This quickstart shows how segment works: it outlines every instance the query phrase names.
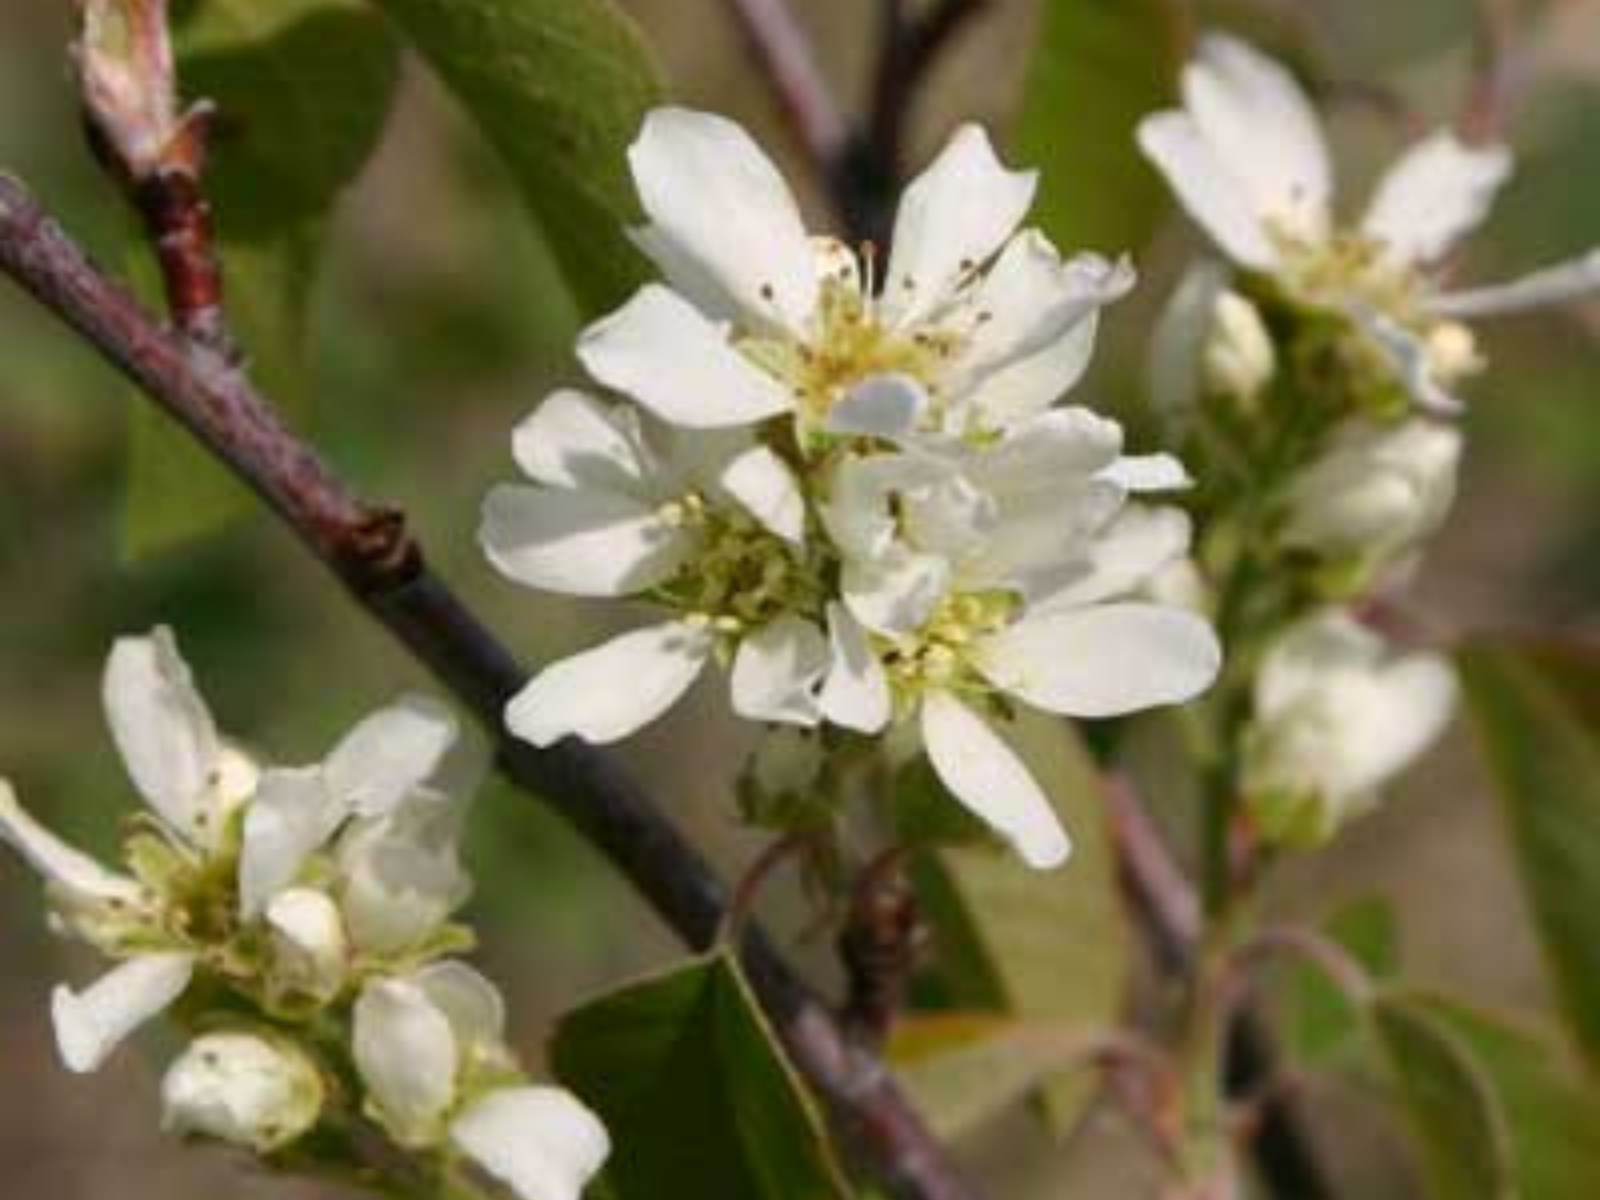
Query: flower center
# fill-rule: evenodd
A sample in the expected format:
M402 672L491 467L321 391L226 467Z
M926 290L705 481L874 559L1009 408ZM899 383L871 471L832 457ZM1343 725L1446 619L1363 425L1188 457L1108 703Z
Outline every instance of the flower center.
M788 385L794 394L796 411L803 426L821 427L838 400L857 384L876 375L893 373L913 377L936 401L945 367L966 340L959 331L925 326L908 330L892 327L880 318L873 298L871 272L863 283L853 256L823 275L818 304L808 338L802 341L775 337L741 339L737 344L747 358ZM870 266L874 257L869 247L859 257Z
M719 632L733 634L788 613L816 615L822 612L825 592L814 567L800 552L741 511L707 504L701 495L692 492L660 510L665 520L697 534L700 548L690 563L655 593L659 601L709 623Z
M1014 617L1017 601L1009 591L948 594L921 629L886 654L885 663L896 697L910 698L931 690L987 690L971 667L971 652L981 640L1004 629Z
M1381 242L1356 231L1340 231L1327 238L1307 239L1274 229L1273 235L1282 256L1284 282L1292 294L1320 304L1355 300L1408 325L1415 323L1421 311L1425 283L1417 269L1390 256Z

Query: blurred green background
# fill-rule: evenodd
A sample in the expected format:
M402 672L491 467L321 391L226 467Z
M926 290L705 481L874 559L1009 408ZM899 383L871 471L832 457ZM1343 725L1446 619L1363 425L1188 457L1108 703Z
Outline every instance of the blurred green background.
M65 833L108 851L132 802L98 711L98 669L116 633L172 623L225 727L284 760L313 760L364 711L422 680L274 524L257 518L200 545L130 564L122 551L129 390L12 290L0 288L0 767L35 811ZM433 81L412 63L383 146L340 212L315 310L316 440L366 495L406 505L436 564L529 659L574 649L596 635L593 610L539 599L500 580L482 563L473 538L480 495L510 472L508 430L553 383L576 378L569 348L577 317L492 158ZM1508 322L1487 333L1494 369L1474 389L1464 493L1449 529L1418 576L1410 610L1431 636L1484 627L1595 627L1600 585L1600 305ZM154 1058L127 1052L96 1078L75 1080L56 1066L47 1020L47 990L59 978L83 979L93 963L45 934L35 880L8 860L0 865L0 1176L6 1196L199 1198L227 1185L242 1195L291 1195L274 1181L243 1180L222 1156L185 1153L156 1134ZM1287 910L1315 914L1342 898L1380 892L1400 905L1410 972L1497 1004L1533 1009L1543 1001L1536 960L1480 768L1458 734L1331 854L1287 873L1279 901ZM673 941L570 834L526 800L491 786L476 813L471 854L481 882L473 908L489 970L508 985L520 1044L533 1057L549 1018L592 990L671 956ZM1466 264L1474 278L1493 279L1600 240L1600 2L1554 0L1523 6L1518 29L1537 46L1537 77L1514 126L1519 173ZM63 54L70 14L62 2L11 6L0 21L0 166L25 178L78 235L117 262L125 229L118 203L83 151ZM1464 0L1332 0L1235 3L1216 13L1310 43L1323 70L1344 81L1384 81L1431 119L1448 115L1471 57L1472 6ZM750 844L731 831L728 779L741 743L713 687L625 749L676 814L732 871ZM717 0L631 0L679 98L738 116L800 175L788 140ZM1006 1199L1068 1195L1072 1179L1097 1181L1084 1194L1147 1195L1152 1176L1108 1117L1073 1149L1005 1129L966 1148ZM923 153L959 114L1003 123L1013 106L1038 2L1001 0L942 67L917 123ZM1110 316L1101 356L1079 399L1125 407L1137 398L1146 332L1175 270L1197 243L1175 220L1143 258L1145 287ZM844 97L858 99L871 55L872 4L794 0ZM1353 105L1336 117L1347 197L1356 198L1399 141L1393 122ZM1386 1141L1364 1142L1348 1168L1366 1200L1419 1194ZM1072 177L1074 130L1063 126L1049 171ZM1332 1096L1359 1134L1373 1119Z

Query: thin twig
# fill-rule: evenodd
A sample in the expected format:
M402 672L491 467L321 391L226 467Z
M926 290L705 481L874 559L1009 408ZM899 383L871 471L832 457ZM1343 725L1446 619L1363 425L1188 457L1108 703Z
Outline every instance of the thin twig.
M1488 143L1499 137L1509 115L1513 77L1512 16L1503 0L1477 0L1474 17L1474 63L1457 122L1458 131L1471 143Z
M993 0L935 0L923 13L908 14L906 0L881 0L880 42L865 142L870 153L895 180L904 177L906 136L913 111L933 67L971 21L993 6Z
M1124 888L1142 920L1162 969L1171 976L1182 977L1190 973L1199 952L1201 929L1197 897L1126 777L1115 776L1107 789ZM1257 1164L1273 1195L1294 1200L1332 1200L1335 1194L1331 1181L1319 1160L1292 1095L1270 1097L1262 1106L1259 1134L1251 1145ZM1228 1043L1225 1086L1231 1095L1256 1095L1264 1081L1279 1075L1275 1042L1259 1014L1246 1006L1233 1023Z
M846 1034L870 1047L882 1047L909 993L912 975L928 941L929 931L921 918L916 895L905 872L907 849L897 845L875 858L857 879L845 923L838 937L838 950L848 978L848 989L838 1016Z
M810 41L785 0L725 0L728 9L760 64L783 113L805 152L826 175L841 157L852 136L849 125L819 67Z
M359 501L313 452L285 429L243 373L220 355L194 354L192 344L166 328L125 289L102 274L14 178L0 174L0 271L84 338L100 355L140 387L278 513L306 547L332 569L359 605L398 638L496 738L501 768L524 792L552 806L621 872L691 948L710 947L726 911L726 891L699 853L610 756L573 741L542 752L509 738L503 730L502 707L526 680L525 670L428 567L398 511L372 508ZM865 1166L895 1196L909 1200L977 1200L905 1098L882 1060L844 1037L829 1011L794 974L760 930L751 928L743 938L742 957L753 986L795 1063L824 1101Z

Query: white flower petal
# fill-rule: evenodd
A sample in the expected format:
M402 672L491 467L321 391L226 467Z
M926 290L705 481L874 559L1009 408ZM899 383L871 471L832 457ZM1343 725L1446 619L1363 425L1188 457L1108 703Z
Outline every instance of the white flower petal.
M1256 212L1250 194L1201 135L1192 117L1185 112L1171 111L1148 115L1138 126L1138 142L1143 151L1163 175L1186 211L1234 261L1256 270L1269 271L1278 263L1278 252Z
M1219 261L1203 259L1188 268L1163 308L1149 342L1148 373L1151 406L1162 418L1181 431L1193 417L1202 393L1204 349L1212 330L1217 302L1228 286L1230 273Z
M214 722L169 629L160 627L147 636L118 638L109 656L103 680L103 700L113 736L135 786L152 807L173 829L206 845L216 836L220 815L209 802L222 747Z
M967 378L979 378L1051 347L1071 329L1132 289L1137 277L1126 259L1114 262L1094 254L1083 254L1064 261L1049 240L1036 230L1026 230L1012 239L963 305L963 311L972 314L973 328L953 368Z
M817 283L811 247L794 197L773 164L740 126L721 116L663 106L649 113L628 156L642 205L653 225L643 244L648 253L664 244L672 249L657 262L670 275L693 263L688 283L699 291L715 284L749 320L779 325L797 334L804 329L817 299Z
M1499 190L1512 173L1512 154L1503 146L1467 147L1452 132L1439 132L1417 143L1382 177L1361 224L1365 233L1383 242L1393 257L1405 262L1429 263L1438 259L1484 220Z
M565 388L550 395L513 430L513 453L519 466L531 479L550 487L597 490L630 494L640 491L649 470L648 454L627 409L614 408L582 392Z
M815 725L821 717L816 692L830 661L827 641L817 626L795 615L783 615L741 640L730 675L730 689L734 711L748 719L808 726Z
M969 466L969 475L984 489L1000 496L1015 496L1043 491L1058 492L1063 485L1076 486L1116 464L1124 439L1120 425L1081 406L1050 409L1013 426L999 442Z
M1457 694L1456 677L1446 661L1433 655L1419 654L1402 658L1390 664L1381 677L1381 687L1364 713L1363 736L1352 739L1350 769L1361 787L1377 787L1404 769L1441 735L1453 715Z
M1115 603L1067 611L1049 610L1027 614L1019 622L984 640L979 647L978 669L996 686L1044 710L1077 717L1106 717L1187 701L1211 685L1218 673L1222 653L1210 625L1192 613L1143 603Z
M940 556L919 554L897 548L891 552L873 560L849 560L844 565L841 581L841 596L853 615L869 629L889 635L908 634L919 628L928 620L949 587L951 576L951 565Z
M1286 494L1287 512L1281 536L1286 543L1328 555L1347 555L1373 561L1406 553L1441 525L1453 502L1464 437L1456 426L1419 418L1391 426L1375 426L1365 421L1353 421L1337 430L1325 451L1299 473Z
M1090 312L1044 349L1010 363L978 382L966 401L982 428L1006 431L1032 416L1040 414L1075 387L1087 371L1093 356L1099 324L1099 313Z
M402 1145L425 1145L438 1135L437 1126L455 1099L461 1056L448 1018L415 983L401 979L378 979L365 986L354 1007L352 1049L355 1064L368 1093L367 1103Z
M868 734L879 733L889 721L892 710L892 699L887 675L871 645L866 631L844 605L831 601L827 607L831 661L819 699L822 714L830 723Z
M1472 318L1504 315L1566 304L1600 292L1600 247L1576 258L1542 269L1508 283L1443 294L1432 298L1427 305L1431 313L1452 318Z
M920 382L907 375L892 372L871 376L857 383L832 405L824 425L827 431L836 434L875 437L896 441L909 435L916 427L929 402L926 390Z
M751 322L800 331L817 298L808 239L797 204L777 170L743 128L722 116L674 108L658 108L649 114L628 155L641 202L652 223L634 232L635 241L672 282L718 319L740 316Z
M798 480L790 466L767 446L757 445L730 460L719 476L719 485L769 531L786 541L797 546L803 544L805 529L805 503Z
M1329 610L1294 625L1273 643L1264 659L1255 690L1255 718L1246 768L1249 786L1259 794L1276 791L1317 793L1333 823L1359 814L1375 802L1377 790L1427 748L1447 725L1456 701L1456 681L1446 659L1428 653L1394 655L1383 638L1338 610Z
M52 1014L59 1051L66 1067L76 1073L94 1072L131 1033L170 1006L186 990L193 973L193 956L182 952L151 953L128 960L106 974L81 993L60 985L52 994Z
M1080 574L1036 603L1037 610L1077 608L1130 594L1187 552L1191 537L1191 523L1187 514L1177 508L1134 505L1125 509L1111 526L1092 543Z
M451 1136L459 1149L523 1200L577 1200L590 1180L598 1173L612 1150L609 1137L601 1121L568 1091L550 1087L524 1087L494 1091L468 1108L452 1125Z
M931 764L950 793L1009 842L1031 868L1043 870L1058 866L1069 857L1072 845L1052 805L1020 758L976 713L945 692L933 692L923 698L921 720L922 735Z
M1037 184L1037 173L1007 171L999 161L984 130L970 123L959 128L936 160L905 189L897 212L891 256L882 299L882 312L900 326L913 324L943 304L962 280L996 253L1020 223L1032 202Z
M1446 388L1436 376L1426 342L1391 318L1370 308L1353 307L1349 314L1370 336L1375 344L1389 359L1401 383L1421 409L1440 416L1457 416L1464 410L1464 403Z
M258 915L273 895L295 881L310 855L322 846L351 812L345 801L329 792L321 767L269 770L263 774L258 793L245 815L239 866L240 914L248 920Z
M109 870L87 855L62 841L40 824L21 806L9 784L0 779L0 841L10 846L47 882L77 901L135 904L140 898L140 887L134 880Z
M408 695L363 720L344 737L324 762L324 775L330 793L360 815L378 815L393 810L404 799L430 781L459 736L459 725L450 709L425 695Z
M683 299L663 286L646 284L625 306L587 328L580 337L577 353L596 380L629 396L666 422L692 428L717 428L752 424L793 407L789 389L748 361L729 342L726 334Z
M273 951L272 978L278 986L323 999L332 998L343 986L347 976L349 944L339 907L329 895L316 889L301 887L278 892L267 904L264 916L272 935L271 942Z
M542 590L577 596L621 596L639 593L670 577L693 551L693 540L664 518L659 507L620 493L504 485L491 489L483 505L479 539L489 560L501 573L518 582Z
M623 739L662 714L687 690L701 672L711 652L712 638L708 630L675 621L621 635L598 647L547 666L507 705L506 724L513 734L539 747L552 745L568 735L598 744Z
M1144 492L1182 490L1193 486L1194 481L1180 460L1167 453L1135 456L1123 456L1097 473L1096 478L1104 482L1111 483L1129 492Z
M945 485L958 475L956 467L947 461L913 454L881 454L845 457L836 467L828 489L829 499L821 514L830 536L846 556L866 560L878 559L887 553L899 534L898 507L906 497Z
M1273 718L1336 673L1345 671L1368 672L1380 667L1387 645L1376 632L1336 609L1301 621L1275 639L1258 672L1254 692L1254 704L1258 716Z
M173 1134L198 1134L266 1154L283 1147L309 1130L317 1121L326 1094L317 1068L304 1054L287 1043L250 1034L227 1032L206 1034L196 1039L168 1069L162 1080L163 1130Z
M342 887L340 898L351 940L368 956L391 957L409 953L427 941L470 895L471 881L460 862L459 843L465 806L460 796L418 792L388 816L358 822L340 840L336 853Z
M1288 70L1240 40L1214 34L1203 39L1196 60L1186 67L1181 81L1185 106L1200 134L1228 172L1248 193L1256 216L1300 237L1317 238L1325 234L1332 186L1331 164L1320 122L1308 98Z
M448 1019L459 1046L498 1046L505 1038L506 1016L504 1000L495 985L476 969L461 961L447 960L428 964L408 977Z

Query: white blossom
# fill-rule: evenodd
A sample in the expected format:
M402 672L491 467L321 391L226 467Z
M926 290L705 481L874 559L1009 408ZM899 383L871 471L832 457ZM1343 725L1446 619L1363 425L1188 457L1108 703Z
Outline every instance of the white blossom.
M492 984L463 963L438 962L409 975L375 980L366 987L355 1006L353 1047L369 1111L400 1144L414 1149L453 1145L526 1200L575 1200L609 1155L609 1140L602 1123L571 1094L556 1088L526 1086L519 1081L515 1061L504 1041L504 1004Z
M507 706L509 730L540 747L570 735L604 743L628 736L670 708L714 661L726 666L733 710L747 719L805 730L828 724L871 736L917 726L943 779L1038 867L1061 862L1068 845L1046 797L986 722L1013 698L1056 712L1097 717L1190 698L1214 678L1220 651L1199 617L1132 599L1144 580L1187 549L1190 527L1180 512L1128 504L1129 495L1188 486L1183 466L1168 456L1123 456L1121 427L1084 409L1053 407L1087 367L1099 309L1132 286L1131 270L1090 255L1064 261L1040 233L1018 229L1033 197L1034 176L1003 169L982 131L965 126L905 193L882 280L875 255L807 236L788 188L742 129L718 117L665 108L649 115L630 158L648 223L636 238L666 276L583 334L578 354L593 378L637 402L646 417L569 390L552 395L516 432L513 450L533 485L497 489L486 502L481 537L491 561L515 581L571 595L640 597L662 611L659 619L545 668Z
M1449 389L1481 364L1463 320L1567 301L1600 288L1600 250L1505 285L1452 293L1443 286L1438 267L1464 236L1481 223L1512 170L1512 155L1504 145L1468 145L1451 132L1436 132L1413 144L1380 181L1362 218L1351 228L1342 227L1333 211L1332 165L1321 124L1309 100L1285 69L1242 42L1215 34L1204 39L1197 57L1182 73L1183 108L1149 115L1139 127L1139 142L1191 215L1239 267L1273 277L1292 298L1346 314L1422 407L1439 412L1460 407Z
M1382 565L1401 559L1441 526L1453 502L1463 439L1458 428L1415 418L1395 426L1377 426L1353 421L1336 432L1323 454L1294 478L1287 495L1287 517L1282 534L1285 543L1331 557Z
M208 862L225 861L237 836L236 816L254 794L259 768L218 731L169 630L161 628L146 636L121 638L114 644L104 674L102 691L108 722L132 781L151 811L150 832L133 840L140 848L133 877L112 872L59 840L25 813L8 787L0 786L0 837L45 879L57 928L123 961L81 992L62 984L52 994L52 1017L63 1062L74 1072L96 1071L124 1039L183 995L195 970L196 952L177 918L169 875L203 872Z
M1035 174L1005 170L980 128L964 125L903 195L880 291L876 258L831 239L808 237L793 196L769 160L739 126L719 116L664 107L650 114L628 156L647 222L634 236L667 280L644 288L627 304L583 333L578 353L593 377L673 424L699 428L746 426L781 414L792 416L803 441L820 433L875 434L912 429L993 429L1049 406L1080 377L1091 353L1098 309L1133 286L1130 268L1088 254L1064 261L1037 230L1018 231L1035 194ZM897 399L888 405L870 400L887 382Z
M310 856L351 818L382 820L428 784L458 740L458 724L446 708L423 696L407 696L360 722L322 762L308 767L271 769L261 776L258 795L245 813L238 871L241 910L246 918L257 916L276 892L292 884Z
M162 1081L163 1126L170 1132L208 1137L269 1154L296 1140L317 1123L326 1096L319 1068L288 1041L238 1032L224 1032L199 1036L169 1067Z
M1380 789L1436 741L1451 717L1457 692L1454 676L1446 660L1429 653L1396 654L1381 637L1338 610L1330 610L1301 622L1280 636L1268 651L1255 683L1253 720L1246 739L1244 790L1269 835L1295 841L1319 841L1377 804Z
M882 679L892 700L869 733L881 728L893 711L916 718L931 762L950 791L1014 845L1027 863L1043 869L1064 860L1070 845L1046 796L983 715L993 697L1004 696L1065 716L1104 717L1187 700L1212 683L1221 654L1209 625L1192 613L1131 598L1141 585L1188 549L1189 524L1179 510L1126 504L1131 489L1179 485L1185 478L1173 462L1119 458L1121 431L1115 424L1081 409L1058 409L1023 422L993 444L942 455L913 448L901 453L847 458L838 466L825 519L845 557L842 585L845 606L873 641L876 659L865 671Z
M271 976L275 987L285 994L300 994L322 1003L331 1000L344 988L352 965L351 950L343 916L337 903L323 891L302 886L277 893L267 904L264 912L272 958Z
M1276 371L1276 354L1271 337L1256 306L1236 292L1226 290L1216 297L1202 357L1204 376L1209 390L1245 401L1253 400L1271 381Z

